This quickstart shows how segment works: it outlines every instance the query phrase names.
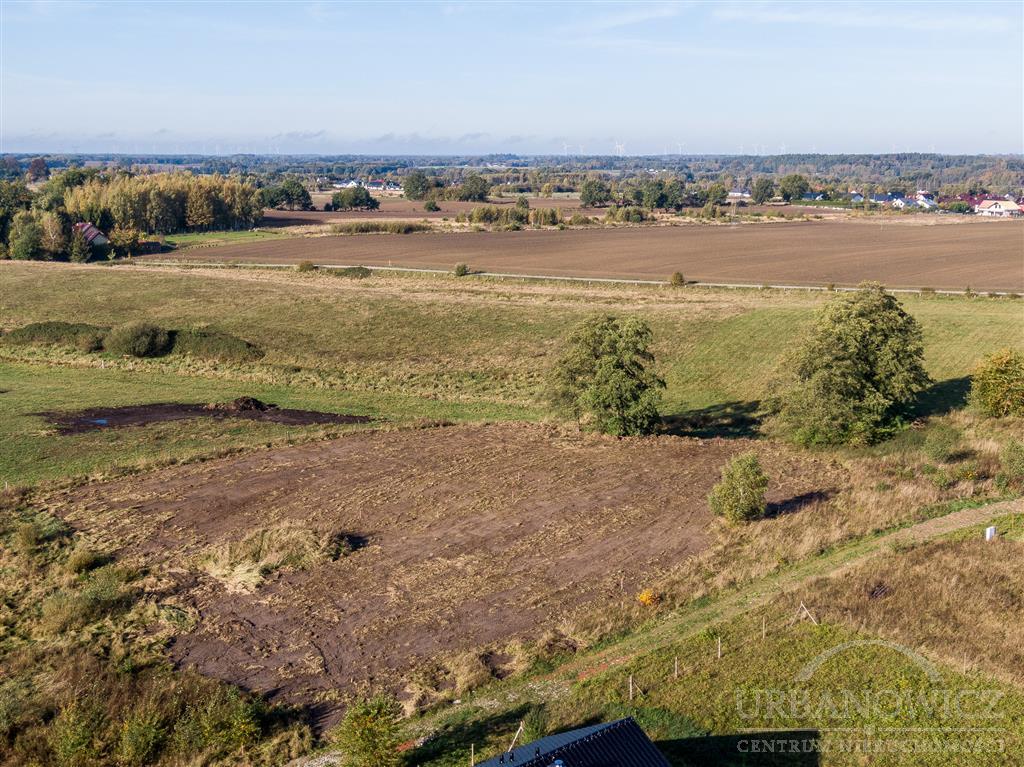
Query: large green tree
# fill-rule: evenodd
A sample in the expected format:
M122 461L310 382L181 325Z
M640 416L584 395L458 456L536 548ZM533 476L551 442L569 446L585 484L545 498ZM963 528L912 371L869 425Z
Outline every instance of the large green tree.
M597 179L586 179L580 186L580 198L582 207L593 207L607 204L611 199L611 191L607 184Z
M809 191L810 185L806 178L798 174L791 174L782 178L779 183L779 188L780 194L784 200L789 201L800 198Z
M654 371L654 357L650 350L652 331L645 321L634 317L623 318L607 315L587 319L575 328L569 337L564 352L551 371L550 396L553 405L564 415L607 434L620 435L635 435L652 433L659 421L658 406L665 383Z
M426 197L432 186L427 176L422 170L416 169L409 173L403 180L403 192L407 199L414 200L421 200Z
M762 204L770 200L774 193L774 184L771 178L765 177L761 177L754 182L751 193L751 200L756 204Z
M918 395L931 382L923 363L922 332L916 320L905 311L897 299L877 283L865 283L855 292L836 297L822 309L809 336L797 353L793 370L795 379L781 399L778 423L794 441L804 445L831 444L869 444L889 435L900 427Z
M490 186L484 178L477 174L469 174L463 181L458 190L458 199L464 201L473 201L486 202L490 190Z

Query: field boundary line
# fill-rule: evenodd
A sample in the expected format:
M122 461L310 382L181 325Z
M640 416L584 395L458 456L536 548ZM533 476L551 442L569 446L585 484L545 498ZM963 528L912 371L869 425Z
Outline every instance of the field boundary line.
M634 285L669 286L669 280L657 280L557 275L525 274L498 272L471 272L468 276L493 278L564 282ZM855 286L806 285L759 283L737 283L694 281L687 282L685 286L737 289L763 289L797 291L840 292L854 292L860 289ZM220 262L168 261L145 260L131 263L135 265L148 265L170 267L222 268L264 268L294 270L295 264L243 262L228 263ZM411 267L384 266L357 264L313 264L317 269L330 270L350 269L359 266L373 271L446 275L452 275L452 270ZM912 294L1013 296L1018 294L1013 291L974 291L947 289L885 287L888 293Z

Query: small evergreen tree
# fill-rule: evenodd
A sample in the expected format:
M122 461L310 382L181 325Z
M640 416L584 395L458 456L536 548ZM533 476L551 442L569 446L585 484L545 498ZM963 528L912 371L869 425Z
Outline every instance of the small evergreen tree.
M751 452L739 455L730 461L722 471L720 482L715 485L708 497L709 509L715 514L735 523L752 521L763 517L766 511L765 493L768 483L756 454Z
M75 229L72 235L69 250L69 257L72 262L85 263L91 258L91 249L83 233L79 229Z
M397 724L400 711L399 705L391 696L380 694L370 698L357 700L350 705L332 738L341 747L345 767L398 767L401 763L401 756L398 750L400 743Z
M551 371L550 396L553 405L564 415L592 425L601 432L618 436L648 434L654 430L659 421L658 406L665 383L653 370L654 357L649 348L652 341L652 333L647 323L638 318L621 319L610 315L591 318L578 325L569 337L566 350Z

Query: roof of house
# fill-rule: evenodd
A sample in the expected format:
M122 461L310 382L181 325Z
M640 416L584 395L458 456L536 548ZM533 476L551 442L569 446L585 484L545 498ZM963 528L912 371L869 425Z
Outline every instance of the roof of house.
M989 199L981 202L977 207L980 209L985 209L997 206L998 205L1000 209L1012 211L1020 209L1017 203L1003 199Z
M521 746L478 764L477 767L550 767L559 759L567 767L670 767L667 761L631 716L623 719L548 736Z
M98 237L106 239L104 234L96 227L92 224L87 222L81 222L74 224L73 228L82 233L87 243L92 244L94 240Z

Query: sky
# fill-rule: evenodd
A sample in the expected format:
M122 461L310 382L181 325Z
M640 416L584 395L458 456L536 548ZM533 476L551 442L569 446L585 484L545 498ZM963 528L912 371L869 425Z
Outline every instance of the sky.
M344 154L600 154L850 152L1024 153L1024 2L681 2L677 3L319 2L60 2L0 0L0 152L44 152Z

